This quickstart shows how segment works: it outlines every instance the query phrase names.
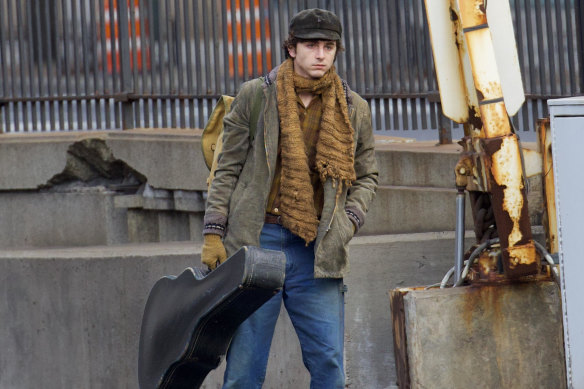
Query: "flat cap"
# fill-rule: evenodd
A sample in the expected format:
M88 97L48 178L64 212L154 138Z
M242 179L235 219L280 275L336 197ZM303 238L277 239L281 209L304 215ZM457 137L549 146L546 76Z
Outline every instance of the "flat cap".
M330 11L316 8L301 11L292 18L290 22L289 29L290 34L297 38L308 39L341 40L342 28L340 21L336 15Z

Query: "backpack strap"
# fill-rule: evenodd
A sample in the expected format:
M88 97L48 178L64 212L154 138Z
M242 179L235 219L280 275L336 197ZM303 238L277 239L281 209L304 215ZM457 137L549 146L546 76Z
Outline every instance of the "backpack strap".
M256 91L252 105L252 109L250 115L250 120L249 137L251 143L255 139L255 135L260 112L263 94L263 88L261 84ZM259 79L262 80L262 84L264 83L265 77Z

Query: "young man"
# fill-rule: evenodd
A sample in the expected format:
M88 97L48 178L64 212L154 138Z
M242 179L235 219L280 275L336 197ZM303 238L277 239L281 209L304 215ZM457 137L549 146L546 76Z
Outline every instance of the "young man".
M304 363L311 375L311 388L344 388L343 350L344 334L344 292L343 277L348 270L348 243L364 222L366 213L375 195L378 174L375 160L370 111L366 102L349 88L338 76L333 65L341 46L342 27L337 16L327 10L311 9L300 12L291 19L288 38L283 45L287 59L265 77L244 83L224 121L223 150L219 157L216 175L209 189L205 219L202 261L212 269L244 244L284 251L287 259L284 289L266 303L239 327L230 345L223 388L262 388L271 342L282 300L285 305L300 341ZM256 98L262 98L254 136L250 136L250 118Z

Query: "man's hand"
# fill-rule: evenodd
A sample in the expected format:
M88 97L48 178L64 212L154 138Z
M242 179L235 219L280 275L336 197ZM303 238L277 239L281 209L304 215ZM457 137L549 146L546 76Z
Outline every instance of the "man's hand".
M209 269L213 270L221 263L225 261L227 256L225 248L223 244L220 236L215 234L208 234L204 236L204 241L202 249L201 259L203 264L207 265Z

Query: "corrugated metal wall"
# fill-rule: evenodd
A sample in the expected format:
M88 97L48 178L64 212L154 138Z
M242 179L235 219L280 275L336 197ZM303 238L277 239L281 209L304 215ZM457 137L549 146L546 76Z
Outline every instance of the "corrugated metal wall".
M353 88L370 102L376 130L395 135L438 140L438 96L423 0L158 0L0 0L0 129L6 132L62 131L143 127L202 127L219 94L235 94L241 82L265 73L284 59L280 44L286 37L290 17L299 10L314 7L327 8L338 14L343 23L345 52L340 55L336 64L339 72ZM534 134L536 118L547 116L546 98L582 94L582 10L578 0L511 0L517 42L528 101L513 121L520 133Z

